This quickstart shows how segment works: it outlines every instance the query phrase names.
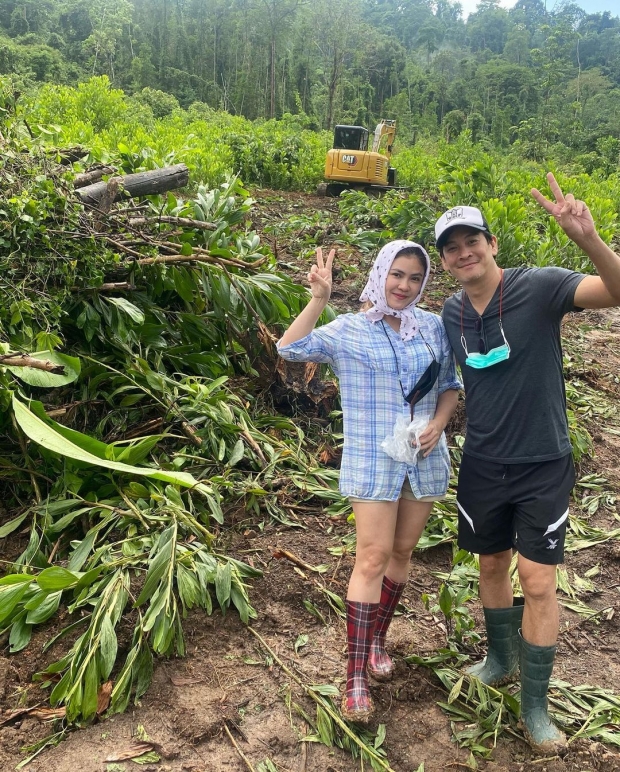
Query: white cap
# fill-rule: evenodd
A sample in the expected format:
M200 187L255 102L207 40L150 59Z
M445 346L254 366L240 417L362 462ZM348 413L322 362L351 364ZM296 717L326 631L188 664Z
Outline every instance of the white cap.
M438 249L442 248L446 241L449 233L453 228L460 226L467 226L490 234L489 226L481 212L478 208L469 206L459 206L446 211L437 221L435 225L435 235L436 245Z

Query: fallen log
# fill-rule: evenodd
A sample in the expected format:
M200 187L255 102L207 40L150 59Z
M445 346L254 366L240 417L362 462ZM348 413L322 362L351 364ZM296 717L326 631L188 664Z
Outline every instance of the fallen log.
M108 190L108 185L114 183L118 185L119 189L112 200L117 201L126 198L157 194L184 187L189 182L189 170L185 164L178 164L170 167L117 177L113 177L107 182L102 181L77 189L76 192L82 203L97 207Z
M59 149L55 152L59 153L61 166L67 166L86 157L89 153L88 149L78 145L71 148Z

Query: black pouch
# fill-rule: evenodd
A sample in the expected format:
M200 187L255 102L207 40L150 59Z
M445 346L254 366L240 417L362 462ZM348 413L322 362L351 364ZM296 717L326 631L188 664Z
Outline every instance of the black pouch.
M432 361L416 383L405 399L410 405L413 411L414 405L418 403L422 398L428 394L434 385L438 377L440 369L440 365L438 361L434 359Z

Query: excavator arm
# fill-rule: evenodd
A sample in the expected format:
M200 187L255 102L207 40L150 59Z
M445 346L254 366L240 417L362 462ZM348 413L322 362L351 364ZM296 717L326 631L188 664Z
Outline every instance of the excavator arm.
M396 121L392 120L382 119L377 125L374 134L372 148L372 152L380 152L380 147L383 137L387 137L387 143L385 151L382 153L389 159L391 156L396 130Z

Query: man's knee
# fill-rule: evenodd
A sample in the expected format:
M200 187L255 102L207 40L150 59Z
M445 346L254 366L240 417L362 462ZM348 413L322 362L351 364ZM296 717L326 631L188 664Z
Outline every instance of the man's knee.
M556 581L557 567L554 565L538 564L528 560L520 556L518 566L519 578L526 600L543 602L556 597Z
M510 568L512 557L512 550L507 550L502 552L485 555L479 555L479 560L481 579L485 580L490 580L499 579L505 576L508 572Z

